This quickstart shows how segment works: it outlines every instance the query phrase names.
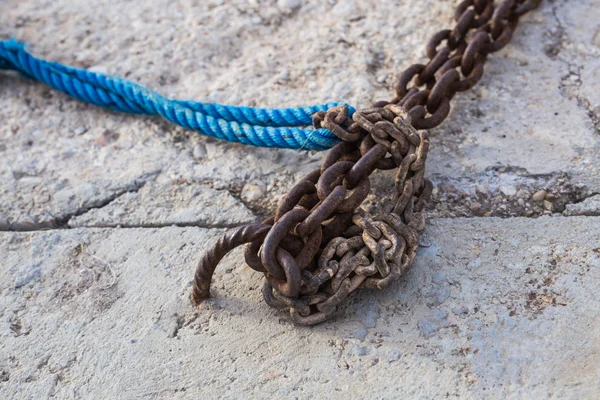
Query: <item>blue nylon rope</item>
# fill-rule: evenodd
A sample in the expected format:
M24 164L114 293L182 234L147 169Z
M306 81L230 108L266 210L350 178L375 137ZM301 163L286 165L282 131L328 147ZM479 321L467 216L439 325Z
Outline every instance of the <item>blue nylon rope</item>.
M326 150L340 141L332 132L326 129L313 129L299 128L312 125L312 115L344 103L331 103L295 108L256 108L169 99L152 90L130 81L35 58L25 50L24 44L12 39L7 41L0 41L0 69L16 70L26 77L40 81L77 99L112 110L135 114L142 114L162 117L187 129L224 140L264 147L273 147L312 150ZM353 113L354 109L349 106L349 112Z

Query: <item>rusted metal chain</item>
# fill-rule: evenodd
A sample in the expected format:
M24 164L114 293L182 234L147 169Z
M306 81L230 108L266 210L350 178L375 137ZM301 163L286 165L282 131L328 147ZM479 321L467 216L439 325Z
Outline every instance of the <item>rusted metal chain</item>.
M312 325L325 321L348 296L358 288L383 289L399 278L413 264L419 244L419 237L425 226L425 208L433 188L431 182L424 177L429 141L426 130L437 126L449 115L451 99L458 93L472 88L483 76L484 64L488 55L501 49L510 41L521 15L537 7L542 0L505 0L496 5L493 0L463 0L455 10L455 28L438 31L427 44L428 64L414 64L401 73L395 86L396 96L390 101L377 102L372 108L356 111L350 119L345 105L314 115L313 122L315 128L328 128L343 141L331 149L324 159L320 168L307 175L285 196L273 217L262 223L230 231L201 259L196 272L192 299L196 305L209 295L210 282L217 263L227 251L240 244L250 242L246 250L246 262L252 268L264 274L263 297L271 307L288 308L293 321L300 325ZM376 169L385 170L396 169L395 187L397 193L387 202L381 215L371 215L360 207L370 191L370 176Z

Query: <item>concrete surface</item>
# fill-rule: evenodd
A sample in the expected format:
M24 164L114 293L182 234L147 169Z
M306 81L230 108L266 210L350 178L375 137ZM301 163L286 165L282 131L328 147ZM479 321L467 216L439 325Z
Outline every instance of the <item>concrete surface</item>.
M353 297L333 321L314 328L298 328L261 301L259 276L243 266L240 250L233 253L217 271L215 298L196 311L187 299L198 254L228 227L267 216L298 177L317 166L323 154L295 151L251 148L202 137L158 120L109 112L73 100L44 86L7 73L0 73L0 251L4 262L0 274L0 392L3 398L348 398L597 398L600 391L600 260L600 150L600 5L597 0L544 1L541 9L524 18L511 45L488 61L485 77L475 89L457 96L448 121L432 131L428 175L436 184L429 223L415 267L397 285L382 293L363 292ZM429 0L388 2L339 0L121 1L50 0L34 2L6 0L0 4L0 37L13 36L28 43L35 55L132 79L172 97L251 105L281 106L343 100L360 107L392 96L390 88L396 72L423 58L426 39L442 27L451 26L454 1ZM373 179L377 197L391 192L393 178L384 172Z

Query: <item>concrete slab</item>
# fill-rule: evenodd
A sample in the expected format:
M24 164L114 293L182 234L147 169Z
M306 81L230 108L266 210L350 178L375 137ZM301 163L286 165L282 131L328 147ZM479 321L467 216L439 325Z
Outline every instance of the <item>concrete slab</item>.
M524 397L593 398L600 389L600 327L596 322L600 316L600 219L591 217L544 218L534 219L434 219L426 230L427 246L420 249L416 264L400 282L384 292L363 292L355 294L331 322L312 328L297 328L281 313L271 309L261 300L261 276L243 265L239 250L230 255L216 273L214 297L195 310L188 298L192 271L200 251L215 240L220 231L196 228L128 229L82 229L0 234L5 261L0 273L0 300L3 312L0 324L2 392L4 398L141 398L260 398L273 397L307 399L318 397L396 398L400 392L411 398L485 398Z
M341 100L363 107L375 100L392 97L391 86L397 73L410 63L422 61L425 40L442 26L452 26L452 4L435 0L399 2L304 2L292 9L261 1L152 2L152 6L143 3L101 0L92 8L85 2L50 2L41 10L35 3L8 1L0 18L4 37L9 34L30 44L35 55L130 78L172 97L250 105L283 106ZM458 95L449 121L433 131L428 175L440 182L450 181L464 202L446 201L451 195L442 191L437 198L447 206L437 216L467 216L464 204L482 203L469 186L488 182L497 193L512 178L501 171L516 172L523 181L541 175L566 179L569 190L541 185L527 189L533 192L545 189L560 198L552 212L561 212L566 204L600 191L600 160L593 66L599 50L596 35L598 11L594 0L576 2L544 3L540 10L524 18L512 44L489 60L483 81L473 91ZM299 151L248 148L204 138L154 119L112 113L76 101L36 83L2 73L0 107L5 123L0 126L0 205L0 216L14 225L47 226L52 214L60 221L82 212L80 206L53 200L64 187L74 188L83 183L92 184L100 200L82 199L82 203L105 204L115 198L115 191L104 181L125 189L134 180L161 179L200 183L209 181L238 193L246 183L260 182L265 196L247 205L261 216L272 211L280 197L300 175L318 166L321 156ZM499 216L527 215L534 207L520 206L505 212L492 204L486 211ZM509 204L519 198L502 194Z
M299 328L261 302L260 276L245 268L238 249L217 270L214 298L195 310L188 300L192 274L199 256L227 228L268 216L296 179L318 166L323 154L300 151L251 148L202 137L156 119L110 112L75 101L46 87L6 72L0 73L0 254L4 262L0 272L0 391L3 398L310 398L320 397L429 398L594 398L600 391L599 271L600 115L598 100L599 12L597 0L544 1L539 10L523 18L512 44L489 59L483 80L473 91L457 94L449 120L432 132L427 175L436 183L428 226L415 267L395 286L384 292L360 292L342 307L334 321L312 328ZM435 0L369 1L256 0L158 1L65 1L29 2L6 0L0 5L0 37L26 41L37 56L125 77L172 97L248 105L289 106L343 100L359 107L392 97L391 86L397 73L411 63L423 61L426 40L437 30L451 26L454 3ZM393 187L391 174L376 174L367 206L374 207Z

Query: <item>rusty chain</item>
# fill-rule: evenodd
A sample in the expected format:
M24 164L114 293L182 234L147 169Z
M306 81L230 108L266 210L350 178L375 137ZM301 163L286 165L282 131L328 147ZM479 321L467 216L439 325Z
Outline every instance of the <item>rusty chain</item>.
M210 283L217 264L226 253L241 244L248 243L245 254L246 263L253 269L264 274L263 296L268 305L278 309L289 308L292 320L298 325L312 325L325 321L348 296L358 288L383 289L399 278L413 264L419 244L419 237L425 226L425 208L433 188L432 183L423 176L430 141L426 130L438 126L449 114L451 100L455 94L472 88L482 77L487 56L503 48L511 39L520 17L538 6L541 0L505 0L496 6L493 0L463 0L455 10L455 28L438 31L426 45L428 64L414 64L400 74L394 88L397 95L390 101L377 102L372 108L357 111L349 118L347 107L342 106L313 116L314 126L327 128L342 140L325 156L320 169L314 171L297 183L283 199L274 216L262 222L230 230L201 259L196 271L192 295L193 302L197 305L210 296ZM376 170L397 169L395 181L396 194L387 202L381 215L372 215L359 207L370 192L370 175Z

